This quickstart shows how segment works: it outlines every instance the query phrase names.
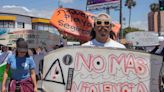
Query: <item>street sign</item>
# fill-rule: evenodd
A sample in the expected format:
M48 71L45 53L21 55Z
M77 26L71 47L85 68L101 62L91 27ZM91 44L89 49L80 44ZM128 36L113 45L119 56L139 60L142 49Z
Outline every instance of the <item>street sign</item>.
M119 0L87 0L87 10L90 10L88 11L93 10L104 9L108 8L113 9L117 9L119 6L119 2L120 4Z

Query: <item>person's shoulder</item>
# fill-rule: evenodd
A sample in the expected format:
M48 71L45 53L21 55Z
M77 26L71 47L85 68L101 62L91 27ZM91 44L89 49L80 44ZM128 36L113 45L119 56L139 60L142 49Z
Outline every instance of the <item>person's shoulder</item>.
M30 56L25 58L27 59L25 60L30 61L34 61L34 60L33 56Z
M8 60L15 59L16 59L16 58L15 54L11 54L8 56Z
M112 40L110 41L113 43L114 47L118 48L122 48L126 49L126 47L122 44L116 41Z
M16 57L15 54L10 54L10 58L15 58Z
M10 56L15 55L11 52L13 51L8 51L8 56Z
M29 59L33 59L33 56L28 56L30 57L26 57Z
M82 44L81 46L90 46L91 45L91 41L89 41L87 42Z

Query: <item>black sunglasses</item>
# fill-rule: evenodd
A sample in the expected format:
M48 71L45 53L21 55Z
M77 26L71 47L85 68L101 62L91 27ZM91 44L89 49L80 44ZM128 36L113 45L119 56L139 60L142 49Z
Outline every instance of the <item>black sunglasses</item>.
M106 20L107 21L101 21L99 20L95 22L97 25L103 25L101 24L107 25L111 25L111 23L110 22Z

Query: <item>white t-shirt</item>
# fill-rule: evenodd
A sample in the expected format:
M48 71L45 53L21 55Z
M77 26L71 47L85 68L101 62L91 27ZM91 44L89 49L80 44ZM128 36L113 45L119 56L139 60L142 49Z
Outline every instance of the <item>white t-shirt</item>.
M0 64L8 60L9 57L12 56L12 52L10 51L6 51L8 52L1 52L0 55Z
M125 50L126 47L118 42L111 39L107 42L105 43L103 43L99 42L95 39L92 40L87 42L81 45L84 46L99 46L106 47L119 48L124 48Z

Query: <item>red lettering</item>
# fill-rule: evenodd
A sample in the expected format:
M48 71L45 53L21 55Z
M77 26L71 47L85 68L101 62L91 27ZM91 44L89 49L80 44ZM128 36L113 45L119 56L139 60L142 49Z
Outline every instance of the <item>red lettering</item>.
M97 73L104 72L106 68L106 63L105 58L99 55L99 56L94 57L94 59L92 61L93 71Z

